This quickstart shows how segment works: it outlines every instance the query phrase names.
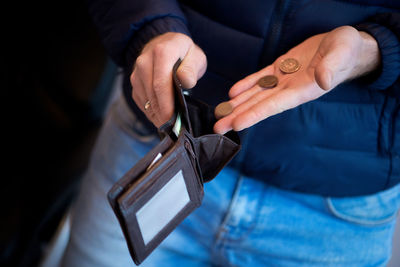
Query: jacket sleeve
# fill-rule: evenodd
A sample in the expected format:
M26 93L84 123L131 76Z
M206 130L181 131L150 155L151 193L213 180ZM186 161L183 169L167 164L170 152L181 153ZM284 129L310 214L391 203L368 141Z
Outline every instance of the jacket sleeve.
M376 39L380 50L381 58L381 64L380 68L376 73L372 82L369 86L370 88L380 90L386 89L394 85L399 78L400 72L400 13L379 13L365 22L356 26L358 30L367 32ZM400 91L395 93L400 95Z
M103 43L107 51L116 64L126 69L131 68L135 59L139 54L143 46L154 37L163 33L170 32L178 32L190 35L186 25L186 19L176 0L88 0L88 7L89 13L93 19L94 23L97 28Z

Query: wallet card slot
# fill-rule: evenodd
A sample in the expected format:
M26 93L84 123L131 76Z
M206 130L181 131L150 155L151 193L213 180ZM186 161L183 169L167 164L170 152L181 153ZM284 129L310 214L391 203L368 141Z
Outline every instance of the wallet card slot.
M174 66L173 73L175 96L175 113L171 119L159 128L159 133L163 140L149 152L112 187L108 194L109 201L118 219L124 234L132 258L136 264L140 264L194 209L200 206L203 196L203 183L211 180L230 161L240 148L240 141L236 132L231 131L223 136L213 133L213 126L216 121L214 114L214 108L196 99L184 95L182 86L177 78L176 71L181 61L179 59ZM178 113L181 117L182 126L176 125L176 135L173 130L177 122ZM162 155L160 159L154 160L158 154Z
M154 183L157 183L157 178L163 175L168 175L170 167L176 163L177 158L168 158L164 161L162 157L156 164L158 165L152 167L154 168L147 173L146 173L136 181L136 183L129 188L123 195L124 201L122 204L123 209L128 209L132 206L134 202L140 199L141 195L147 193L148 189L152 187Z
M197 181L198 181L198 186L202 186L200 178L198 176L196 166L193 166L194 160L193 162L191 153L194 154L193 151L190 152L186 145L188 142L187 138L182 136L182 137L175 145L175 146L166 151L162 157L147 171L135 180L129 187L123 195L124 201L123 208L128 208L132 206L135 201L141 197L141 194L145 194L149 188L156 189L152 186L157 182L159 177L164 176L170 175L170 169L173 165L175 169L179 168L186 171L193 171ZM158 189L162 185L157 185Z
M125 192L125 190L131 186L146 170L151 163L158 154L164 155L168 149L170 149L173 145L172 139L167 135L163 140L146 154L143 158L138 161L136 165L132 168L120 179L115 183L111 189L108 194L108 198L113 207L115 206L115 202L118 197Z
M196 208L200 206L203 195L203 190L202 185L195 169L193 168L190 156L181 142L177 142L181 145L175 146L164 155L154 167L148 172L140 178L140 182L135 184L123 194L119 197L118 201L122 217L120 221L128 238L128 244L136 262L140 262L178 225L182 220ZM159 213L155 211L160 209ZM179 197L175 196L179 193ZM160 212L168 212L163 214ZM153 226L149 228L146 226ZM154 221L148 222L153 219Z

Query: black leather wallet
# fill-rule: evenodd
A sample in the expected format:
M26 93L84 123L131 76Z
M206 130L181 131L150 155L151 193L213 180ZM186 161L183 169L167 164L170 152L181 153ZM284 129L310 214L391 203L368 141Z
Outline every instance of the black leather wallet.
M216 121L214 114L214 108L185 94L175 72L180 64L180 60L175 64L173 72L175 93L175 108L176 116L159 128L161 142L148 153L115 184L108 193L108 199L119 221L128 245L129 250L134 262L138 265L196 208L200 206L203 196L203 183L212 180L235 155L240 149L240 141L237 133L232 131L222 135L213 133L213 126ZM173 131L179 117L181 124L179 132Z

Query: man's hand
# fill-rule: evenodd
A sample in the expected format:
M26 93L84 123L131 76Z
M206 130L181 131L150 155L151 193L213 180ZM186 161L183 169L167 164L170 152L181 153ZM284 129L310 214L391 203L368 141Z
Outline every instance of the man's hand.
M317 35L308 39L277 59L274 63L236 83L230 90L229 95L231 99L229 103L233 106L233 113L219 120L214 127L214 132L222 134L230 130L240 131L253 125L269 117L317 98L328 92L342 82L361 76L376 69L380 62L380 55L376 41L368 34L364 32L358 32L354 27L344 26L327 33ZM300 62L301 66L297 72L289 74L282 73L279 68L281 61L287 58L295 58ZM278 85L272 89L263 90L257 83L259 79L266 75L274 75L278 77L279 81Z
M206 57L202 50L187 36L183 34L170 32L161 35L155 38L145 45L141 54L137 59L132 73L130 77L132 88L132 96L135 102L141 110L145 113L147 117L156 127L160 127L164 123L172 117L174 110L174 97L172 72L173 66L180 57L183 61L177 71L177 75L181 82L183 87L188 89L194 87L198 80L205 72L207 65Z

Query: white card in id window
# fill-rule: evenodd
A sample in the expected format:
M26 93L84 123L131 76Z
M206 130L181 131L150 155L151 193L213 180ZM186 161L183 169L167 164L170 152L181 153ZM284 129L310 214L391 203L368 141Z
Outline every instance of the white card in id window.
M179 172L175 174L171 180L166 184L143 206L136 212L137 220L144 243L146 245L171 221L190 201L188 190L184 179L182 169Z

